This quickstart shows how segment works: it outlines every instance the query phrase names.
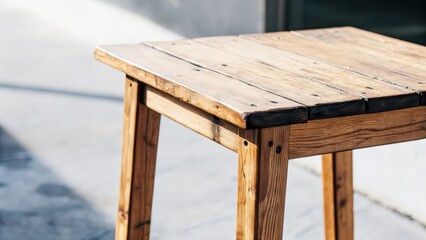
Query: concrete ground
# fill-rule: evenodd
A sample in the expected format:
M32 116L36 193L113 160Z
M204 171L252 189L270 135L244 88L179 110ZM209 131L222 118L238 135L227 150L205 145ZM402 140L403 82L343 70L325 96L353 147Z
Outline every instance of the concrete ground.
M94 45L100 43L137 42L143 40L175 39L180 37L148 21L142 17L104 2L92 0L77 0L67 3L50 0L39 1L35 3L18 0L0 0L0 240L43 239L113 239L114 225L117 202L121 144L123 75L93 60L92 54ZM153 209L152 239L233 239L235 230L236 170L236 155L231 152L163 117L162 122ZM295 164L297 160L290 163L284 235L286 239L323 239L321 180L319 176L304 169ZM402 239L419 240L426 239L426 228L407 218L383 207L356 193L355 200L356 217L355 222L356 239Z

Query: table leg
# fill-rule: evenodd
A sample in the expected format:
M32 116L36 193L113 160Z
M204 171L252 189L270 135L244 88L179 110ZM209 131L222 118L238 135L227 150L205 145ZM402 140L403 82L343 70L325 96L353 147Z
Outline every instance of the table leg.
M290 126L281 126L279 127L255 130L243 130L240 134L241 138L238 151L238 193L237 216L237 240L269 240L282 239L283 229L286 187L287 179L288 157Z
M118 215L117 219L115 239L123 240L138 239L148 240L149 238L154 181L156 158L160 120L160 114L149 109L141 102L142 84L132 80L126 79L124 103L124 124L123 131L122 164L120 186Z
M324 201L324 208L325 230L326 240L354 240L353 207L353 199L352 164L352 151L344 151L323 155L323 179Z

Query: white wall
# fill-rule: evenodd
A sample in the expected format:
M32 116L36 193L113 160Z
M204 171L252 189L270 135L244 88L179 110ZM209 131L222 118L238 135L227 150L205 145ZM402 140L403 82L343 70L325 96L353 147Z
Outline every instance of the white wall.
M370 198L378 202L403 214L407 215L426 226L426 139L412 142L395 144L358 150L354 150L354 184L355 190L365 194ZM316 156L307 158L294 160L298 163L319 173L321 172L321 162L320 157Z

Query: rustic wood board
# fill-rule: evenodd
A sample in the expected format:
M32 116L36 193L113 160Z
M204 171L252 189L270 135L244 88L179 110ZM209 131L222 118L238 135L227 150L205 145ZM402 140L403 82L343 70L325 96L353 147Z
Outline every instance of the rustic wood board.
M426 59L424 47L353 28L334 28L328 29L221 37L202 38L167 42L158 42L97 47L94 54L97 59L122 71L130 77L188 104L201 111L228 122L242 129L262 128L302 123L312 120L381 112L415 107L426 104Z
M179 100L172 96L150 86L145 86L144 91L144 97L143 102L150 108L157 112L194 131L234 151L238 148L238 133L240 129L234 125L226 121L220 119L197 108Z
M287 51L262 44L243 38L235 36L228 36L224 37L213 37L194 39L197 41L205 44L261 63L284 70L315 81L322 83L336 89L364 97L367 112L377 112L393 110L417 106L419 102L419 95L414 91L385 82L381 80L363 75L322 62L313 60L308 57L303 56Z
M324 212L325 234L325 239L330 240L354 240L354 200L352 162L352 151L346 151L344 152L337 152L323 155L322 160L323 193L324 201Z
M279 127L249 130L244 130L240 132L238 156L238 190L237 213L237 240L282 239L284 218L286 186L287 180L288 158L288 148L290 132L290 126L279 126Z
M197 66L141 44L134 44L130 45L115 45L96 48L95 57L99 60L149 85L216 116L243 128L252 128L306 122L308 115L306 107L301 104L252 86L248 84Z
M419 93L421 96L419 104L426 104L425 100L426 89L424 68L418 66L410 65L398 62L391 58L386 56L379 57L371 54L367 51L362 52L352 49L342 47L322 41L311 36L305 35L303 31L297 32L283 32L263 34L242 35L241 37L301 55L306 56L314 60L323 62L364 75L369 77L376 78L389 83L408 88ZM418 45L419 49L425 48Z
M402 65L405 65L410 68L415 68L424 72L426 67L426 47L396 39L391 38L352 27L338 27L334 28L320 29L296 31L303 35L310 36L319 40L360 52L364 52L366 54L380 58L387 58Z
M357 149L394 143L416 140L426 138L426 106L419 106L419 107L383 112L336 118L311 121L304 124L295 124L291 126L290 149L290 159L328 153Z
M238 81L241 81L281 96L303 104L309 107L310 119L326 118L364 113L365 109L362 97L331 87L313 80L272 66L266 65L250 59L215 48L193 40L183 40L172 42L161 42L145 43L167 53L197 65L228 76Z
M321 154L388 144L421 139L426 138L426 106L421 106L412 108L377 113L365 114L336 118L313 120L303 124L295 124L291 126L291 140L289 152L289 158L291 159ZM145 97L144 101L147 106L202 135L236 152L238 149L239 138L238 133L242 130L237 127L208 113L204 112L193 106L176 98L151 87L147 86L145 89Z
M140 101L141 93L141 84L126 77L125 85L124 114L122 161L119 198L119 206L116 227L116 239L137 239L148 240L150 231L155 169L160 123L160 114L150 109Z

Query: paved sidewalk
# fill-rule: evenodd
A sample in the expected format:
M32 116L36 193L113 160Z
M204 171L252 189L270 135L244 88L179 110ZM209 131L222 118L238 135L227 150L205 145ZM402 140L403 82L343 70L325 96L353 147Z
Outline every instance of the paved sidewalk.
M95 61L91 54L96 43L113 43L180 38L177 35L152 23L141 17L106 3L93 0L76 0L63 5L47 0L38 3L49 3L50 8L46 9L31 2L16 0L0 1L0 143L0 240L40 239L113 239L120 164L121 140L123 75ZM236 154L217 145L163 117L162 123L156 180L152 226L152 239L233 239L235 230L236 170ZM290 164L284 236L288 239L323 239L321 181L320 177L296 165L293 160ZM355 198L357 239L400 239L421 240L426 239L426 229L415 222L382 207L357 194ZM96 19L90 17L94 10L100 12ZM102 23L115 22L114 28Z

